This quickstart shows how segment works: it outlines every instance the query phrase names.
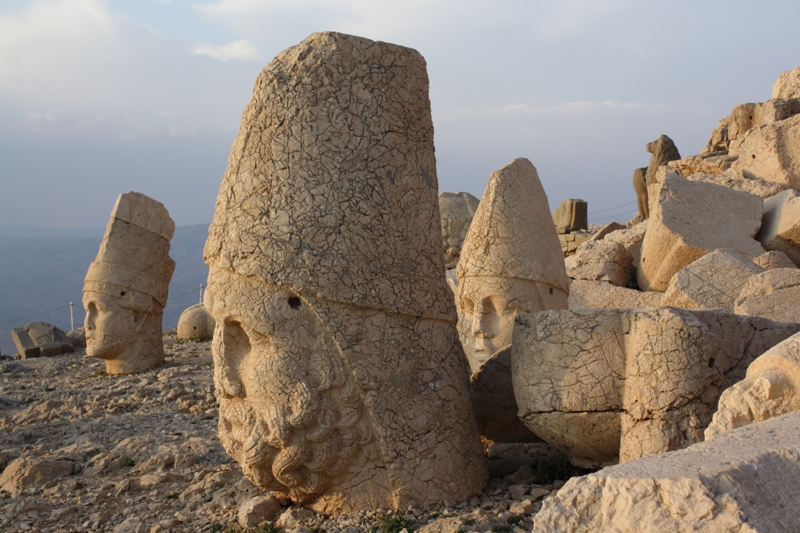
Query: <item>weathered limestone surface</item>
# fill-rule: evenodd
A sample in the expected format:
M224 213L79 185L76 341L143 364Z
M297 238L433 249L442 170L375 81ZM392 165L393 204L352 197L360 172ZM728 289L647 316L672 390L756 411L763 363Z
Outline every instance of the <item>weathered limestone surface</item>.
M628 229L627 226L617 222L611 222L601 227L589 240L602 240L608 235L613 232L620 230L624 230Z
M733 312L738 293L751 277L764 271L764 269L739 253L731 250L715 250L685 267L673 276L664 294L663 305L691 309L704 309L719 308Z
M637 308L648 307L652 308L661 306L664 294L656 291L641 291L617 286L605 281L575 280L570 281L570 292L568 300L569 309L594 308Z
M583 231L588 230L588 206L587 202L581 199L565 199L552 213L553 222L557 228L565 229L562 231L558 233L565 233Z
M800 413L792 413L762 423L731 431L719 437L673 453L661 454L606 468L598 472L569 480L554 497L548 498L535 518L533 532L540 533L612 531L622 533L703 532L775 533L797 531L800 501L796 496L800 490Z
M658 198L651 207L651 218L643 241L640 268L636 271L640 289L664 291L673 275L691 263L713 250L722 248L737 251L753 258L762 254L764 250L754 237L760 226L762 213L762 201L759 197L710 183L692 182L675 174L668 174L662 183Z
M758 178L752 177L748 177L740 170L729 169L719 173L710 173L700 172L684 175L691 181L705 182L724 186L731 189L751 194L765 199L779 193L788 187L784 184L771 182Z
M641 248L648 225L648 219L629 228L621 229L611 232L601 239L610 242L614 242L622 244L631 256L635 268L639 267L641 256Z
M746 378L729 388L721 395L718 409L705 433L706 440L712 439L729 430L776 417L800 409L800 336L796 334L773 347L755 360L748 368Z
M457 270L459 285L459 334L473 372L492 354L510 343L513 330L514 319L518 313L550 309L567 309L569 283L555 227L551 218L547 197L534 166L526 159L520 157L492 174L465 241Z
M214 318L210 315L203 304L199 303L192 306L183 311L180 316L178 321L176 334L178 339L208 340L213 337L215 326Z
M735 303L735 310L736 314L759 316L780 322L800 322L800 278L800 269L794 268L776 268L756 275L750 278L740 291Z
M682 448L701 440L723 390L744 377L748 364L766 350L800 330L800 324L777 323L757 317L739 316L719 310L660 309L592 309L543 312L518 316L514 334L512 357L513 386L521 417L528 428L545 441L577 458L602 464L630 460L655 453Z
M761 228L756 236L766 250L784 252L795 264L800 263L800 193L792 189L789 189L766 199L764 203L764 211Z
M625 287L630 281L634 273L633 259L630 254L622 244L608 240L588 240L580 245L574 254L564 260L568 276L572 279L600 281L606 281L620 287Z
M162 365L164 361L162 337L162 313L167 301L169 284L175 265L169 254L170 242L175 226L163 204L140 193L128 192L119 196L114 207L96 258L89 268L84 281L83 302L86 311L85 328L88 356L106 359L106 373L111 374L124 374L140 372Z
M494 442L541 442L522 422L518 416L518 408L514 395L511 374L511 347L510 345L489 356L487 360L483 362L473 374L470 381L472 402L478 427L481 435Z
M464 192L454 193L444 192L439 195L438 199L441 218L442 236L446 269L454 269L459 261L462 246L471 222L479 204L479 199L468 193Z
M765 269L790 268L798 268L795 264L784 252L778 251L768 251L754 259L754 262Z
M795 189L800 189L800 114L776 123L768 124L749 130L743 139L739 147L739 159L733 164L732 168L743 172L746 176L787 185Z
M574 253L579 245L592 237L594 235L589 232L579 232L575 233L559 234L558 235L559 242L561 249L563 257L568 257Z
M27 324L22 328L14 328L11 332L12 339L17 349L20 359L58 355L64 353L71 353L75 350L73 343L64 331L50 324L43 322L32 322Z
M800 98L800 66L792 70L782 72L779 76L772 88L772 98Z
M470 404L469 369L457 335L455 305L445 281L432 128L425 61L417 51L400 46L332 32L315 34L279 54L259 75L250 103L246 107L222 182L204 256L211 269L205 305L217 322L213 345L216 390L220 406L220 440L254 484L329 514L366 509L420 507L469 499L480 492L487 478L484 454Z

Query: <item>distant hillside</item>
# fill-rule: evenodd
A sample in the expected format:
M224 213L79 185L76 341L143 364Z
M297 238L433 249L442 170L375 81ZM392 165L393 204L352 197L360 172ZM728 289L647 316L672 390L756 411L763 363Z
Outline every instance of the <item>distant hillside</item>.
M96 237L74 236L46 236L51 229L0 226L0 235L15 234L19 236L0 236L0 353L16 353L9 331L32 321L50 322L65 330L70 328L69 302L74 302L75 326L82 327L85 316L81 302L84 277L90 263L96 256L103 233L101 228ZM199 302L199 286L206 283L207 268L202 259L202 251L207 236L208 224L177 227L171 242L170 256L177 262L170 286L168 303L164 311L164 327L166 331L176 326L179 315L185 308ZM98 231L87 227L86 232Z

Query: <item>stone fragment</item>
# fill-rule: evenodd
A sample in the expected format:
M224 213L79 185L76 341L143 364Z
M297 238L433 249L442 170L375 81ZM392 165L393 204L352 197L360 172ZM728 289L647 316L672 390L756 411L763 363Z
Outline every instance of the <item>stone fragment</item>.
M459 334L468 360L473 371L492 354L510 344L515 316L521 312L566 308L569 283L555 228L549 214L548 200L535 168L527 159L520 157L492 174L465 241L457 270L459 293L457 300L459 311Z
M443 192L438 198L441 220L442 237L446 269L455 269L460 257L462 246L468 230L479 204L479 199L468 193L464 192L455 193Z
M797 304L800 299L800 269L794 268L776 268L756 275L750 278L742 288L736 300L734 309L737 314L759 316L772 320L784 322L800 322L800 308Z
M74 457L32 457L24 456L11 461L0 476L0 491L7 491L14 497L18 496L23 490L39 486L54 480L80 472L81 467Z
M697 174L715 176L729 170L737 156L730 155L726 152L715 152L690 156L677 160L671 162L667 165L670 170L688 178L689 176ZM709 178L702 181L708 181L714 178Z
M748 193L765 199L779 193L787 188L785 184L770 182L760 178L748 177L740 170L729 169L722 172L713 174L701 172L693 173L686 176L688 180L700 182L711 183L724 186L734 190Z
M754 259L754 262L765 269L792 268L798 268L795 264L784 252L778 251L768 251Z
M792 188L796 189L800 188L800 114L782 121L765 125L749 130L739 146L739 159L733 164L732 169L741 170L746 176L787 185Z
M765 251L754 237L761 224L762 206L761 198L714 184L690 181L675 174L668 174L661 186L658 199L651 206L651 217L642 245L641 265L636 274L640 289L665 291L673 275L712 250L723 248L734 250L754 259Z
M800 194L792 188L766 199L764 203L764 210L761 228L756 236L766 250L784 252L795 264L800 263Z
M492 355L479 366L472 376L470 382L472 404L479 430L482 436L494 442L531 442L540 441L520 420L517 414L518 409L514 395L511 374L511 346L507 346Z
M261 73L243 117L222 183L203 258L210 267L205 305L216 321L213 352L222 444L254 484L324 513L344 513L377 508L427 507L446 501L464 501L480 493L487 479L484 455L469 398L469 369L457 336L455 304L445 280L432 127L425 60L413 49L333 32L317 33L279 54Z
M275 523L275 526L280 529L291 531L296 531L306 523L314 518L314 513L311 511L302 507L296 506L287 509L283 512Z
M167 301L168 287L176 263L169 257L170 240L174 232L174 223L162 204L140 193L128 192L119 196L114 207L96 258L89 268L84 282L83 303L86 311L85 328L87 343L87 355L105 360L107 374L125 374L142 372L164 364L162 334L162 321L163 309Z
M776 345L754 360L748 368L745 378L724 391L720 398L718 408L711 423L705 431L705 440L715 438L726 431L779 416L800 409L800 334L796 334Z
M588 229L588 206L587 202L581 199L565 199L552 213L553 222L557 228L566 228L565 233L584 231Z
M777 323L757 317L740 316L719 310L689 310L673 308L654 309L594 309L544 312L520 315L517 320L512 351L512 379L520 415L528 428L551 445L584 462L599 464L630 460L654 453L682 448L701 440L723 390L744 377L748 364L766 350L800 330L800 324Z
M772 98L800 98L800 67L795 68L795 69L782 72L779 76L772 88Z
M634 273L633 260L630 254L623 245L612 241L603 240L597 241L589 240L579 246L575 254L565 259L567 274L571 279L599 281L605 281L620 287L625 287L630 281Z
M51 356L74 352L74 345L65 332L51 324L43 322L32 322L27 324L22 328L14 328L11 333L12 339L15 344L20 359Z
M719 308L733 312L738 293L751 277L765 270L738 252L727 250L715 250L685 267L673 276L664 294L662 305L692 309L706 309Z
M684 450L651 456L624 464L610 467L586 476L571 478L555 496L547 499L535 519L533 533L559 533L567 531L613 531L621 533L658 533L666 531L745 532L796 531L800 502L796 497L800 485L800 413L792 413L763 423L731 431L711 441L696 444Z
M613 231L602 237L602 240L622 244L631 256L634 268L638 268L641 256L641 247L648 225L648 219L631 227Z
M183 311L179 317L176 334L178 339L188 339L202 341L212 339L215 326L215 321L205 308L204 304L200 303L192 306Z
M582 243L590 239L593 235L593 234L587 231L586 232L568 233L563 234L559 232L558 237L563 257L568 257L573 254L574 254L578 246Z
M662 305L663 293L652 291L641 291L617 286L605 281L570 280L569 309L594 308L654 308Z
M277 517L281 510L281 505L275 498L270 495L262 495L251 498L240 505L237 515L237 521L241 527L246 528L267 521L272 521Z

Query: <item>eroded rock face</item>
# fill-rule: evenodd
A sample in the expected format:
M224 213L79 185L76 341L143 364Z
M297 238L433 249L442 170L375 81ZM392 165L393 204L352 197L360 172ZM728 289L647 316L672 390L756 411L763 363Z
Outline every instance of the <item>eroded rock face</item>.
M792 188L800 189L800 115L796 115L779 122L768 124L749 130L739 146L739 159L733 164L732 168L742 171L746 176L787 185Z
M695 311L673 308L654 309L587 309L524 314L517 318L512 353L512 371L514 391L522 420L540 438L578 459L599 464L627 461L655 453L682 448L701 440L723 390L744 377L747 366L761 353L800 330L799 324L777 323L756 317L739 316L719 310Z
M766 250L784 252L795 264L800 263L800 194L793 189L789 189L764 200L764 211L761 228L756 236Z
M735 302L735 312L739 314L759 316L773 320L787 322L800 322L800 308L797 304L800 299L800 269L793 268L777 268L752 276L741 289Z
M547 197L534 166L527 159L519 158L493 173L466 238L457 270L459 293L457 300L459 308L459 334L470 365L473 371L492 354L511 343L514 319L518 313L549 309L566 309L569 283L559 242L550 214Z
M779 76L772 88L772 98L800 98L800 66L792 70L782 72Z
M642 245L641 262L636 274L640 289L665 291L672 276L691 263L713 250L723 248L733 250L755 259L765 251L754 237L760 226L763 206L761 198L714 184L701 182L692 182L675 174L667 174L661 186L658 198L652 205L651 215Z
M794 335L770 349L753 361L749 367L745 378L725 391L720 397L718 409L705 432L706 440L712 439L729 430L776 417L800 409L800 336Z
M441 220L445 267L447 269L455 269L460 257L462 246L472 220L479 204L479 199L468 193L464 192L455 193L443 192L438 197Z
M162 338L162 313L167 301L168 287L175 265L169 254L170 242L175 226L163 204L140 193L129 192L119 196L113 210L96 259L90 266L84 282L83 303L86 311L85 328L88 356L106 359L106 373L111 374L124 374L140 372L162 365L164 361Z
M204 254L210 269L205 305L216 321L213 349L222 443L253 483L330 514L365 509L423 507L446 501L463 501L479 493L486 481L486 466L470 403L467 364L457 336L455 306L445 281L427 75L423 57L412 49L336 33L317 33L277 56L261 73L244 114L222 183Z
M764 532L795 531L800 507L796 495L800 489L800 413L792 413L759 424L731 431L719 437L673 453L656 455L608 468L587 476L571 478L555 496L546 500L535 520L533 531L537 533L559 533L569 531L613 531L623 533L658 533L668 531L739 532Z
M736 299L741 289L751 277L764 271L764 269L738 252L727 250L715 250L685 267L673 276L664 294L663 305L691 309L706 309L719 308L733 312Z

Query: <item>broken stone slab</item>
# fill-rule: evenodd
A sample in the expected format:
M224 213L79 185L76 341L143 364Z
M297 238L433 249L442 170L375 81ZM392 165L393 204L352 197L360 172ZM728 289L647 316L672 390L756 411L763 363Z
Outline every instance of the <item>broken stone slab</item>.
M627 286L634 273L633 259L630 254L622 244L608 240L588 240L578 247L575 254L565 259L567 274L571 279L599 281L606 281L621 288Z
M443 192L438 198L441 220L442 237L446 269L455 269L459 260L462 246L470 225L480 202L478 198L466 192L453 193Z
M770 419L790 412L800 410L800 335L796 334L773 347L753 361L748 368L745 379L726 389L720 397L718 409L705 432L705 439L709 440L718 436L729 430Z
M769 348L800 330L800 324L778 323L758 317L740 316L720 310L690 310L674 308L653 309L583 309L519 315L515 327L512 354L512 380L520 416L527 427L546 442L582 461L603 464L630 460L654 453L682 448L701 440L723 390L744 377L748 364Z
M754 262L767 270L781 268L798 268L795 264L784 252L778 251L768 251L754 259Z
M215 326L215 321L205 308L203 302L189 307L181 313L176 330L176 335L178 339L189 339L201 341L207 340L213 337Z
M795 189L800 188L800 115L796 115L782 121L753 128L747 132L739 146L739 159L733 164L732 169L741 170L746 176L783 184Z
M584 231L588 229L588 205L586 201L581 199L565 199L552 213L553 222L557 228L566 228L565 233Z
M650 456L569 480L555 495L545 500L541 510L535 517L533 531L537 533L559 533L567 531L613 531L621 533L658 533L666 531L796 532L800 511L800 501L796 496L800 491L800 413L796 412L764 422L728 432L713 440L696 444L684 450Z
M622 244L631 256L634 268L638 268L640 263L641 253L641 248L648 225L649 219L628 228L620 229L613 231L602 237L603 240Z
M794 268L777 268L752 276L742 288L736 300L734 309L737 314L758 316L781 322L800 322L800 278L800 269Z
M43 322L31 322L20 328L14 328L11 333L12 339L16 347L20 359L51 356L74 352L75 347L72 341L64 331L51 324Z
M761 228L755 237L767 251L782 251L796 264L800 263L800 194L792 189L788 189L764 200L764 210Z
M667 174L664 179L656 202L651 205L651 216L642 245L641 263L636 275L641 290L666 290L670 280L678 271L715 249L731 249L754 259L765 251L754 237L761 224L763 204L761 198L711 183L693 182L675 174Z
M518 408L514 395L511 374L511 346L510 345L495 353L482 363L471 377L470 384L472 404L479 430L482 436L496 443L511 442L542 442L522 422L518 416Z
M617 222L611 222L601 227L589 240L603 240L606 236L615 231L628 229L626 226Z
M724 186L734 190L748 193L766 199L787 189L787 185L779 183L770 182L759 178L752 177L748 177L740 170L729 169L719 173L708 173L700 172L684 175L691 181L705 182Z
M653 308L662 306L663 293L652 291L643 291L617 286L605 281L571 280L570 287L570 294L568 299L569 309L594 308Z
M667 306L680 307L690 309L706 309L719 308L733 312L737 296L743 287L751 277L764 271L764 269L740 253L729 250L715 250L685 267L673 276L664 294L662 305Z

